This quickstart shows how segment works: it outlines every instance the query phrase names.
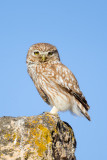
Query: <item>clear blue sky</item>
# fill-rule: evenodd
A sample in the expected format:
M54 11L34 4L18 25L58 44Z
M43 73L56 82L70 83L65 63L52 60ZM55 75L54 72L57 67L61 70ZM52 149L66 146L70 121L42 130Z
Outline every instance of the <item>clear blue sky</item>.
M27 72L26 63L26 57L29 47L33 44L40 42L45 42L53 44L58 48L62 62L74 73L85 96L91 108L89 112L92 120L91 123L82 117L75 117L68 112L59 113L61 119L69 123L73 128L77 142L76 156L78 160L96 160L107 159L107 102L106 104L107 96L107 0L88 0L90 1L82 0L56 0L52 1L48 0L20 0L16 1L12 0L6 1L5 0L0 2L0 116L31 116L40 114L45 111L50 111L51 108L42 100L35 88L34 85Z

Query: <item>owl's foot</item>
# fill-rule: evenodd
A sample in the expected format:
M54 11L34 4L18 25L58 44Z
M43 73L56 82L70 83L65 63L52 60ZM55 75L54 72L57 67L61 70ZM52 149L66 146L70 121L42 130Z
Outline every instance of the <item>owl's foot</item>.
M53 107L50 112L50 113L56 115L54 114L58 114L58 110L54 105Z

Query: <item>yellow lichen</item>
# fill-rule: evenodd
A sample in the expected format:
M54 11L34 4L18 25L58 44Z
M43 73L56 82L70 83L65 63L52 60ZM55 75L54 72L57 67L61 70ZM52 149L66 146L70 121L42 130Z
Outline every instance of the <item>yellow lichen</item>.
M19 133L14 132L12 136L13 137L13 141L15 141L16 138L16 144L14 145L18 145L17 146L21 144L19 143L21 138L18 134Z
M28 139L27 143L32 144L37 148L37 151L39 156L43 156L43 154L48 148L47 147L50 142L50 146L51 144L51 140L52 142L51 135L51 134L49 130L41 124L40 124L36 127L38 128L30 128L30 132L29 141Z
M3 136L8 140L11 138L11 134L7 133Z

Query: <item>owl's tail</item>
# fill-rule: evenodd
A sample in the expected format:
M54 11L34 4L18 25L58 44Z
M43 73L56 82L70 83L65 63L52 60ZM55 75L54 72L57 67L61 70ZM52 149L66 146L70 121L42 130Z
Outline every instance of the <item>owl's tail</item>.
M79 102L77 102L77 105L80 110L81 113L90 121L91 121L91 119L89 115L88 114L88 113L83 105Z
M75 106L70 110L75 114L76 114L80 116L84 115L90 122L91 120L91 119L89 115L88 114L88 113L83 105L77 100L76 99L76 103Z

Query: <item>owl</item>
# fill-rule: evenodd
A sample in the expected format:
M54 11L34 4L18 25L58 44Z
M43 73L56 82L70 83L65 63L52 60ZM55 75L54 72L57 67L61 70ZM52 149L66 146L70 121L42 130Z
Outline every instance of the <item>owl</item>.
M88 120L91 120L90 117L87 112L90 108L83 94L80 89L77 81L74 75L65 65L61 63L58 51L56 47L50 44L46 43L38 43L33 45L29 48L29 49L26 60L27 65L27 69L30 76L34 83L34 84L43 100L52 107L51 111L49 112L52 114L57 114L59 110L60 111L64 111L68 110L77 115L81 115L85 116Z

